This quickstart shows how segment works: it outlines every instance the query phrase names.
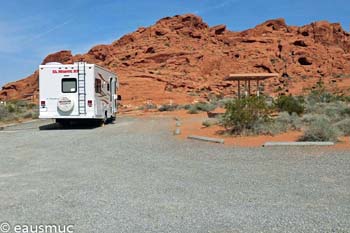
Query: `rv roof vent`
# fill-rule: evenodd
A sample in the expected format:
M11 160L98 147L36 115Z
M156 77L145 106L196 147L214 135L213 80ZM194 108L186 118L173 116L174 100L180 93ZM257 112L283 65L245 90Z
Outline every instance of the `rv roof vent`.
M44 65L62 65L62 63L56 62L49 62Z

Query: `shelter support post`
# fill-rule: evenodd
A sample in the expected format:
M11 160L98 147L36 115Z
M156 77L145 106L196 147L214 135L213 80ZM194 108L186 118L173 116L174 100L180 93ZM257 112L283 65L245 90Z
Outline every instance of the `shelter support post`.
M237 92L238 95L239 100L241 96L240 84L240 80L238 80L238 94Z
M251 96L251 83L249 79L248 82L248 95Z

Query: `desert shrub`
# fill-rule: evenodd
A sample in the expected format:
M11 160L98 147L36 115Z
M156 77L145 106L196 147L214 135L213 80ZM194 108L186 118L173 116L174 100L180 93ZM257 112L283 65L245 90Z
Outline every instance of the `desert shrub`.
M213 103L209 102L210 103L206 102L199 102L194 105L199 111L210 112L208 111L213 111L216 107L217 106Z
M295 113L293 113L291 114L290 123L290 128L294 130L300 130L303 126L302 120L301 120L300 116Z
M199 112L197 108L195 107L197 106L191 105L188 110L187 113L192 114L198 114Z
M305 114L301 117L301 121L304 123L302 124L310 124L314 119L317 115L316 114L308 113L309 114Z
M347 106L344 102L336 101L338 102L332 102L325 106L324 111L325 115L327 115L331 120L333 122L339 121L343 119L345 115Z
M208 127L218 124L218 120L216 119L207 119L203 121L202 124L204 127Z
M18 108L17 108L15 104L11 103L10 103L6 105L6 108L9 113L13 113L17 111Z
M251 131L252 131L253 134L260 135L275 135L284 132L286 132L288 128L287 125L281 123L281 122L273 120L261 120L259 119L253 126Z
M188 112L188 113L192 114L196 114L201 111L206 112L208 112L214 110L217 106L217 104L212 102L199 102L192 105L191 105L187 108Z
M281 112L275 120L276 124L280 124L285 126L287 130L300 130L302 127L302 121L300 117L294 111L291 115L287 112Z
M221 120L221 124L226 128L230 130L230 132L235 134L246 133L253 128L256 123L260 122L264 122L268 121L271 110L267 105L263 97L250 96L252 97L248 97L240 99L236 99L228 102L225 107L226 111Z
M286 132L289 130L300 130L302 127L302 122L300 118L296 113L292 113L291 115L287 112L281 112L276 118L263 121L259 120L255 123L252 129L253 134L274 135L281 133Z
M176 104L163 104L165 105L161 105L158 109L158 111L162 111L160 112L167 111L173 111L177 109L178 107L178 105Z
M38 119L39 117L39 111L35 111L32 115L33 120L34 119Z
M190 109L192 105L190 104L184 104L186 105L182 105L178 106L179 109L183 109L188 110Z
M150 103L152 104L146 104L142 106L138 107L138 110L146 110L157 109L157 105Z
M21 116L26 119L31 118L33 118L33 113L31 112L26 112L21 115Z
M321 116L317 117L312 121L311 122L309 126L305 131L301 138L298 140L303 141L337 141L339 134L338 130L334 127L332 125L328 118Z
M349 104L350 100L350 96L342 96L342 99L341 100L345 102L348 102Z
M29 103L27 107L29 109L37 109L38 107L39 106L33 103Z
M346 136L350 136L350 118L346 118L348 119L344 119L334 124L334 126L342 135Z
M0 104L0 120L3 121L9 121L18 120L22 118L38 118L39 113L39 109L37 105L35 104L24 101L11 101L4 104Z
M347 117L349 117L350 110L346 103L341 101L333 101L335 102L325 103L316 103L314 104L308 103L306 108L306 112L309 114L315 114L324 115L328 117L331 122L336 122L341 120Z
M343 109L340 114L341 114L341 116L345 119L350 117L350 107L347 107Z
M8 117L9 116L9 112L7 108L5 106L1 105L0 106L0 120L2 120Z
M275 101L275 105L278 110L282 112L285 111L289 113L290 114L295 113L299 115L300 115L304 112L304 108L302 99L293 97L294 96L279 96Z
M333 101L337 99L338 98L334 95L325 91L325 89L321 87L321 88L311 91L311 92L307 98L307 101L313 104L316 103L328 103Z

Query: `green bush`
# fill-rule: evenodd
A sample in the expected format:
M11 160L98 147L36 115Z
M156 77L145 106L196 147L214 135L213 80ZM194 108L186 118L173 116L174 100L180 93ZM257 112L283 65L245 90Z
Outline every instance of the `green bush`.
M302 123L307 125L310 124L312 122L317 115L316 114L308 113L309 114L305 114L301 117L301 121L304 122Z
M199 102L192 105L188 106L187 107L188 113L192 114L196 114L201 111L206 112L208 112L213 110L218 106L214 103L210 102Z
M307 100L313 104L316 103L328 103L334 100L334 96L326 91L324 87L323 86L319 86L316 90L312 90L308 97L307 96Z
M187 113L192 114L198 114L199 112L197 108L195 107L197 106L191 105L189 108Z
M300 130L302 127L302 121L300 117L294 111L291 115L287 112L283 112L279 114L279 115L275 120L275 122L279 123L287 128L287 130L291 129L292 130Z
M280 111L283 112L285 111L289 113L290 114L294 113L293 112L299 115L301 115L304 111L303 100L299 98L299 99L296 98L292 96L280 96L276 99L275 104L276 108Z
M340 95L333 94L328 92L323 88L320 89L312 91L307 98L307 101L313 104L316 103L329 103L337 101L348 102L350 101L350 96Z
M281 123L281 122L273 120L267 120L269 121L263 120L258 120L253 126L251 130L252 133L258 135L275 135L284 132L286 132L288 129L287 125Z
M199 111L210 112L208 111L213 111L216 107L216 105L212 103L208 102L210 103L206 102L199 102L194 105Z
M303 141L334 141L334 142L338 140L339 132L336 128L332 126L330 121L325 117L320 116L314 119L310 124L308 128L304 133L302 137L298 140Z
M26 119L32 118L33 119L38 118L39 113L39 109L37 105L23 101L11 101L4 104L0 104L0 121L10 121L17 120L25 118Z
M33 118L33 113L31 112L27 112L23 114L22 113L22 117L26 119L31 118Z
M263 97L250 96L252 97L248 97L240 99L236 99L228 102L225 107L226 111L221 120L221 124L226 128L230 130L230 132L236 134L247 133L252 130L255 124L259 122L265 122L269 120L270 116L271 109L267 105Z
M226 106L227 103L235 99L232 98L224 98L217 101L217 106L222 108Z
M157 109L157 105L153 104L146 104L137 108L139 110L146 110Z
M184 104L186 105L181 105L177 108L188 110L190 109L192 105L190 104Z
M17 111L18 108L17 108L15 104L11 103L10 103L6 105L6 108L9 113L13 113Z
M258 120L254 125L252 129L252 133L260 135L260 134L267 135L275 135L281 133L286 132L289 130L300 130L302 127L302 122L299 116L295 113L294 112L291 116L288 112L281 112L276 118L265 121Z
M316 103L314 104L308 103L306 107L306 112L309 114L313 114L326 115L332 123L333 122L337 122L345 118L350 116L349 114L350 112L349 108L345 102L339 101L333 101L335 102L325 103Z
M176 104L163 104L165 105L161 105L158 109L158 111L162 112L165 111L173 111L177 109L178 107L178 105Z
M204 121L203 120L202 124L204 127L208 127L218 124L218 120L216 119L208 119Z
M346 118L348 119L344 119L334 124L334 128L335 126L336 128L339 132L341 132L342 135L346 136L350 136L350 118Z
M347 117L350 117L350 107L345 107L341 112L341 114Z
M0 105L0 120L2 120L6 118L7 116L8 118L9 112L8 110L5 106L1 105Z
M335 102L329 103L324 109L324 113L330 118L332 122L336 122L341 120L345 118L347 106L344 102L338 101Z

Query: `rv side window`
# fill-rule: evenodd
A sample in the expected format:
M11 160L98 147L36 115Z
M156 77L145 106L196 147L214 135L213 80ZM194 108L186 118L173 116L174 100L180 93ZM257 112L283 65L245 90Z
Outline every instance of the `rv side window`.
M77 90L77 80L74 78L63 78L62 81L62 93L75 93Z
M102 88L101 85L101 80L99 79L95 79L95 92L97 93L101 93L102 92L101 89Z

